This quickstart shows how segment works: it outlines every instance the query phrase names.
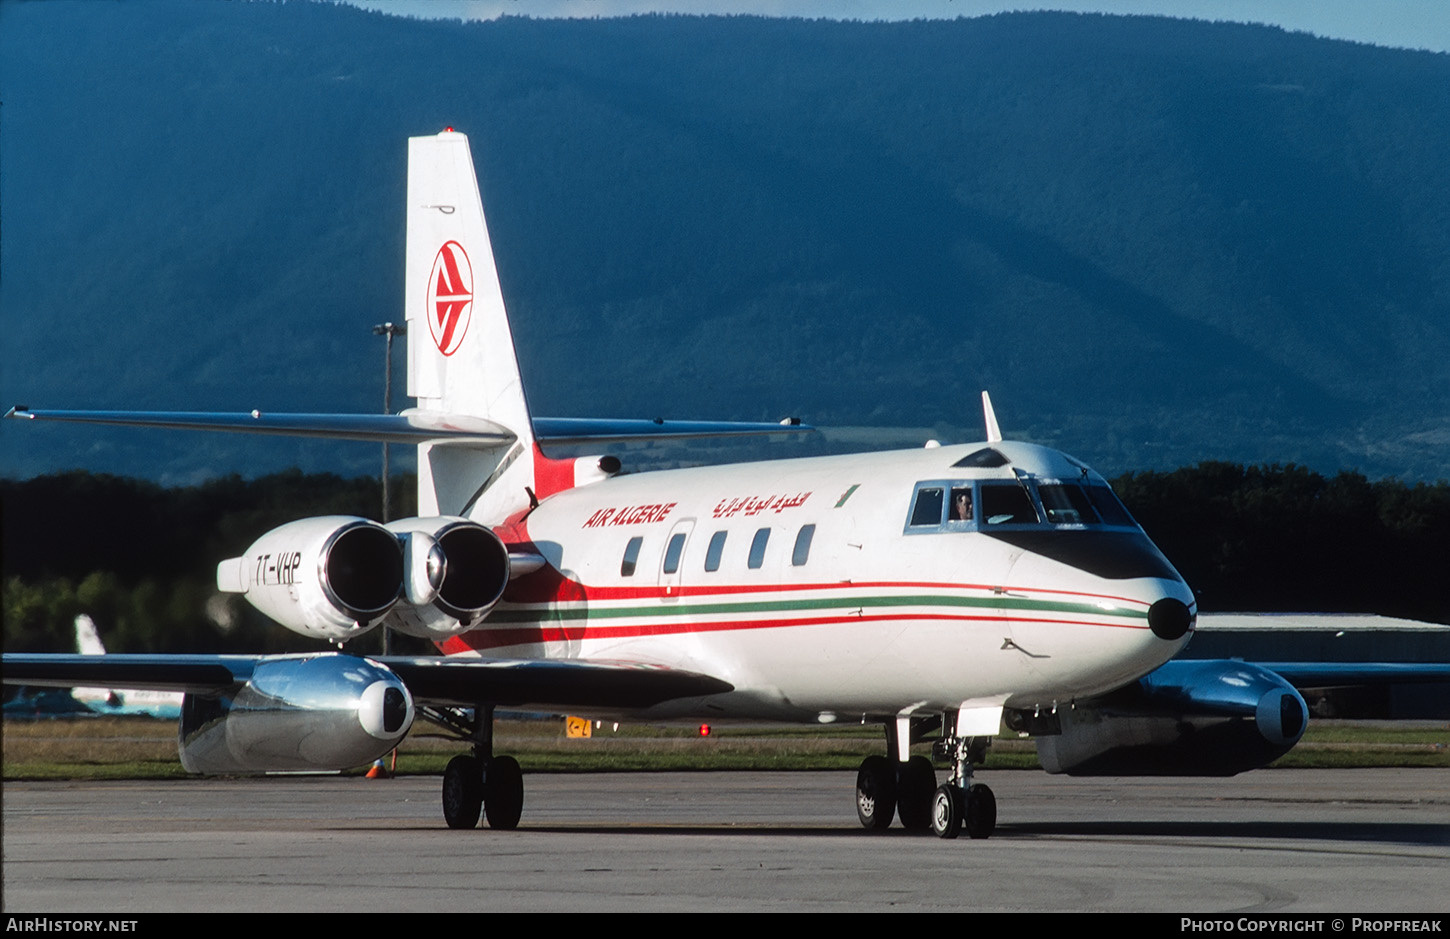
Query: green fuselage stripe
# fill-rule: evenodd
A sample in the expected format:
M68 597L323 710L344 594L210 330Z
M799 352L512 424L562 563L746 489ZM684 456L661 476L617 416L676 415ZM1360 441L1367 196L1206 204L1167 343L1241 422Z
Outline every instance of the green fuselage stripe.
M1019 612L1052 612L1085 615L1123 617L1138 620L1146 619L1146 610L1115 609L1107 610L1090 603L1026 599L1007 596L981 597L957 597L934 594L841 597L759 601L693 602L685 598L675 602L625 606L582 604L557 605L551 604L497 610L488 617L488 624L522 623L565 620L728 615L754 615L789 612L870 608L919 607L969 608Z

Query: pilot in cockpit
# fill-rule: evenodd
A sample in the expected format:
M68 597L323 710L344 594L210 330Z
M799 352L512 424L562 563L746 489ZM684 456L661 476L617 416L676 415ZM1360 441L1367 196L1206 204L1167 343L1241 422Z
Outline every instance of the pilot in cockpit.
M971 521L973 516L970 488L952 488L949 521Z

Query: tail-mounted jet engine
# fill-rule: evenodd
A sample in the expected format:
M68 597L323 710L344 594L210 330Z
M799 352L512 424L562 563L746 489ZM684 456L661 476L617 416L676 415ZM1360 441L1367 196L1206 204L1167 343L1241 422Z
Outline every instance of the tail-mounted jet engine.
M1307 708L1301 695L1283 677L1265 668L1236 660L1181 660L1168 663L1133 684L1100 699L1056 712L1055 727L1036 739L1039 759L1047 772L1074 775L1122 775L1227 776L1266 765L1289 751L1302 738L1307 722Z
M220 695L186 695L177 737L181 760L187 772L210 774L337 771L371 762L395 747L411 727L414 716L414 705L405 684L389 669L365 658L332 653L312 656L282 656L258 660L241 687Z
M394 607L386 620L388 626L404 633L426 639L444 639L474 626L499 602L510 579L510 557L507 547L491 530L475 522L456 517L406 518L386 525L403 543L406 576L404 586L405 602Z
M404 593L404 551L396 534L374 522L357 517L327 516L300 520L280 526L259 538L242 557L221 561L216 572L219 590L244 594L253 606L279 623L306 636L340 642L361 634L379 623Z

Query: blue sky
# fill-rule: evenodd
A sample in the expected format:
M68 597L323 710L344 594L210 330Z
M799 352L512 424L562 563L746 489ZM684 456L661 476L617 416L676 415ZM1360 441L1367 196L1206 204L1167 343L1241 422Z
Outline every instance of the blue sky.
M740 14L862 20L971 17L1013 10L1045 9L1124 14L1151 14L1185 18L1269 24L1326 37L1396 47L1450 52L1450 3L1445 0L1095 0L1064 0L1057 2L982 0L349 0L357 5L406 15L439 18L492 19L502 15L545 17L608 17L653 12Z

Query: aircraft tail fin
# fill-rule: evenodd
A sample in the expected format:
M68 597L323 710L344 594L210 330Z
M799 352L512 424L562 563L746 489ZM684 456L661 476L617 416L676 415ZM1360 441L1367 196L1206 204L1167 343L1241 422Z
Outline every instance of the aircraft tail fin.
M984 391L981 393L987 442L1001 442L1003 438L988 391Z
M86 614L80 614L74 618L75 637L77 652L83 655L105 655L106 651L103 643L99 636L97 627L92 618Z
M537 447L467 137L450 129L436 135L410 138L407 191L406 306L409 355L408 393L417 399L419 410L454 417L482 418L505 428L517 439L511 444L478 447L427 443L419 447L419 513L508 517L549 493L541 492L536 477L572 481L572 467L559 472Z

